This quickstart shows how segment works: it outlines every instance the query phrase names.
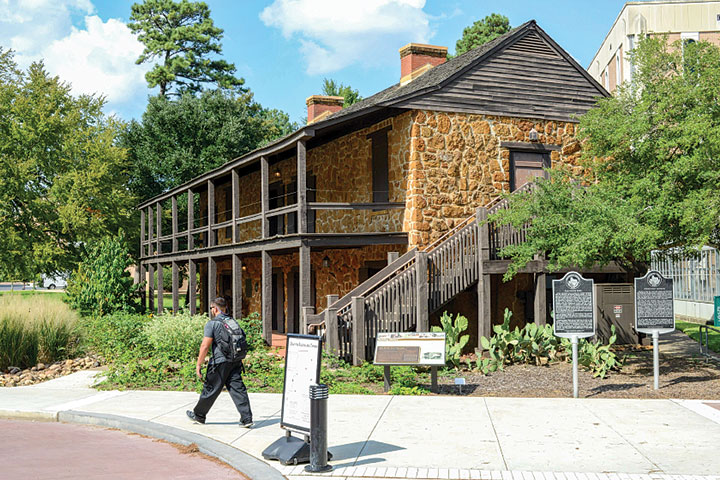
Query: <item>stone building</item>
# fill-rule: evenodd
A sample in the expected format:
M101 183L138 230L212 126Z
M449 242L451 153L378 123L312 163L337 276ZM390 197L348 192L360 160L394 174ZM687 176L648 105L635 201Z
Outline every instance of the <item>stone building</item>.
M643 35L667 35L670 44L678 40L686 42L708 41L720 46L720 1L714 0L651 0L649 1L631 1L626 3L621 10L590 64L588 70L594 79L604 86L611 93L623 82L631 80L633 73L628 54Z
M153 279L159 265L172 265L174 285L180 282L180 272L189 271L189 309L196 310L196 278L200 278L200 310L207 310L208 299L220 294L229 298L236 316L260 312L266 340L272 332L306 332L308 324L320 324L330 332L328 343L348 353L354 338L391 326L356 321L351 320L350 299L374 292L396 292L382 309L399 322L393 328L425 330L441 308L461 310L471 319L473 340L487 332L506 306L514 310L517 321L546 321L546 281L543 259L537 260L507 285L499 280L508 263L496 254L500 246L520 239L521 232L503 232L481 221L488 209L497 208L500 193L513 191L554 165L567 164L577 169L580 146L575 136L577 121L606 91L532 20L493 41L446 62L447 48L412 43L400 49L400 82L344 110L339 97L308 97L308 124L291 134L141 204L142 278ZM150 282L148 307L161 309L162 281ZM377 314L367 296L367 319ZM174 286L174 309L182 302ZM369 340L353 348L369 348Z

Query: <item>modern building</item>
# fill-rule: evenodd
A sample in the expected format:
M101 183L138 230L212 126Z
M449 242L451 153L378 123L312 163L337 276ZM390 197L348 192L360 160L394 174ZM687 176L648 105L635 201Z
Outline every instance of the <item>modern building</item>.
M235 316L261 313L266 341L273 332L305 332L313 325L324 329L328 346L357 362L369 356L377 331L427 331L442 310L460 312L469 317L471 340L477 346L479 335L490 335L492 322L501 322L505 307L512 309L516 324L547 321L548 278L545 259L539 257L507 284L501 280L509 262L500 255L501 247L522 241L524 233L485 222L488 214L506 205L499 195L527 187L527 182L546 173L542 168L563 164L579 169L580 144L576 138L577 119L608 93L532 20L487 44L447 61L445 47L411 44L400 49L399 83L344 109L339 97L308 97L308 124L293 133L139 205L141 216L141 277L149 281L148 307L162 309L162 296L161 265L173 267L173 309L179 308L179 271L189 271L189 307L196 311L196 278L200 277L200 311L218 294L228 297ZM590 272L597 280L624 281L621 270L612 266Z
M670 43L680 40L689 42L706 41L720 45L720 1L712 0L652 0L648 1L629 1L623 7L587 69L592 77L612 93L621 83L631 80L633 73L628 54L643 35L667 34Z

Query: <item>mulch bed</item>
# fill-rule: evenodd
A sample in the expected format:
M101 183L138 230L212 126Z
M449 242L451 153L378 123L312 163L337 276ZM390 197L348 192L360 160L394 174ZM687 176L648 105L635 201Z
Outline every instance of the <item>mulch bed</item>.
M652 351L647 349L630 349L618 354L627 356L621 372L611 372L605 379L593 378L592 374L579 366L579 397L584 398L629 398L720 399L720 362L698 357L660 356L660 367L659 390L653 390L653 364ZM557 362L545 366L519 365L506 366L504 370L495 372L486 376L468 371L458 372L457 377L463 376L466 380L461 394L452 377L439 378L440 395L454 395L508 397L572 397L572 364L565 362Z

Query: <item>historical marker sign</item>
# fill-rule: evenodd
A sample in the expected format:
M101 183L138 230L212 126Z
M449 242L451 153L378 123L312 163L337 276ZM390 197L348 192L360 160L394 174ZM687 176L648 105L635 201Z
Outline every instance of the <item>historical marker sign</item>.
M635 279L635 327L638 332L649 334L654 332L665 333L673 331L675 327L673 293L673 280L665 278L659 272L651 270L645 276Z
M595 296L592 279L585 279L579 273L570 271L561 279L552 281L554 321L554 332L556 336L569 338L576 337L580 338L593 336L595 332Z
M310 406L309 389L310 385L319 383L320 378L322 341L320 337L307 335L287 334L287 341L285 370L281 418L281 428L306 434L310 433Z
M445 333L437 332L399 332L395 333L383 332L377 334L374 363L378 365L414 365L445 366Z

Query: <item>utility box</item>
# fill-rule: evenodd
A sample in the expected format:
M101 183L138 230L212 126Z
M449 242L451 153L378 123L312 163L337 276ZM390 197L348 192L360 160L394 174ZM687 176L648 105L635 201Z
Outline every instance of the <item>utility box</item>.
M617 337L616 344L636 344L647 343L645 336L636 332L634 328L634 316L635 312L634 297L634 285L629 283L614 283L610 284L595 284L595 293L597 314L596 337L606 343L611 335L611 325L615 326Z

